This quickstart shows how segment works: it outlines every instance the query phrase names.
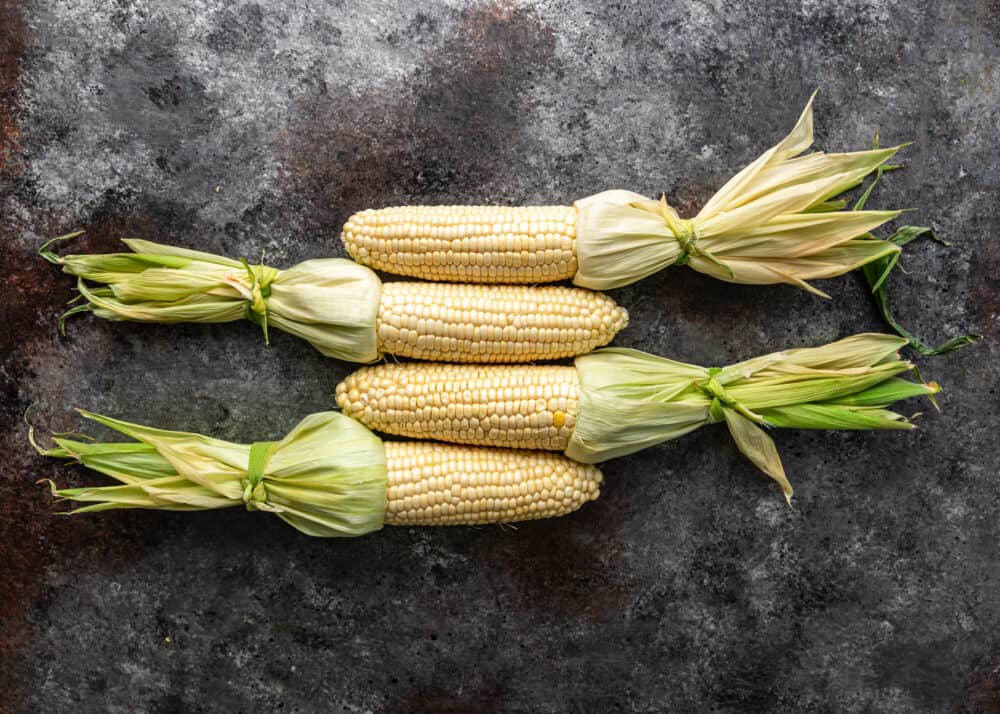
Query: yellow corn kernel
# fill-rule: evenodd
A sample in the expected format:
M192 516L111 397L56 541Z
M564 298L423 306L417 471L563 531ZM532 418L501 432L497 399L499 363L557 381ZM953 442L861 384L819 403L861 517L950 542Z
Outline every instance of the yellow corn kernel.
M571 206L405 206L363 211L352 215L343 228L342 237L348 253L359 262L379 270L428 280L485 283L529 283L558 281L572 278L577 272L576 245L577 208Z
M578 288L501 285L489 286L444 283L390 282L383 285L376 325L379 353L435 361L505 363L555 359L585 354L609 342L628 322L627 312L604 294Z
M575 367L553 366L493 366L412 363L408 364L384 364L363 368L353 373L337 386L336 401L344 413L376 431L413 438L434 439L456 443L564 451L569 445L578 409L579 381Z
M594 466L580 464L556 453L450 445L430 442L385 442L388 481L385 525L470 525L521 521L566 515L599 496L602 473Z

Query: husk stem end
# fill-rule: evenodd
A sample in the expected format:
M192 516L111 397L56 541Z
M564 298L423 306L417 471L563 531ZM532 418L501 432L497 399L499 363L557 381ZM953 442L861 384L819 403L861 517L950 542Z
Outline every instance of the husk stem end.
M51 263L59 265L63 265L64 261L62 257L49 248L54 244L59 242L72 240L84 234L85 230L79 230L52 238L43 243L37 251L39 256Z
M66 326L67 319L77 314L94 311L90 302L76 305L65 311L58 317L58 330L60 335L64 337L67 335Z

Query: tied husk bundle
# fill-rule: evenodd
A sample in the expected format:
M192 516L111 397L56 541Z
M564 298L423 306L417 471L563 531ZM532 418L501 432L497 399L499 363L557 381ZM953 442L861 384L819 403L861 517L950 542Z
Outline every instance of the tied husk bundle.
M245 505L248 510L269 511L302 532L314 536L358 536L381 528L385 517L387 482L386 459L382 441L359 423L337 412L310 414L280 441L237 444L194 433L162 430L110 418L80 410L83 416L137 441L104 443L70 438L70 434L53 436L57 447L37 450L44 456L71 459L118 481L121 485L59 489L52 483L52 493L57 497L90 504L70 512L75 513L132 508L190 511L210 510Z
M318 259L305 261L285 270L233 260L222 256L136 239L123 240L133 253L57 255L48 248L53 242L77 237L78 232L48 241L39 254L78 278L77 290L85 302L70 309L61 319L78 312L89 312L108 320L165 323L221 323L247 319L261 326L266 340L270 326L307 340L324 355L355 362L372 362L378 358L376 323L381 293L381 282L372 270L345 259ZM102 287L89 287L86 282L103 283Z
M573 283L599 291L627 285L674 264L687 265L695 270L728 282L759 285L786 283L829 297L807 281L835 277L900 251L897 245L870 235L870 231L898 216L901 211L845 210L846 202L834 199L857 185L895 154L902 146L847 153L805 152L813 142L812 97L788 136L730 179L692 219L683 219L665 200L653 201L639 194L622 190L611 190L577 201L577 254L579 267Z
M900 359L898 352L907 340L885 334L860 334L821 347L785 350L713 370L628 349L607 348L574 360L580 383L580 399L577 421L565 455L588 464L628 454L680 436L707 424L725 422L738 448L751 462L776 481L789 501L793 493L768 427L830 430L913 429L911 420L887 408L899 400L940 392L938 384L911 382L897 376L915 369L911 363Z

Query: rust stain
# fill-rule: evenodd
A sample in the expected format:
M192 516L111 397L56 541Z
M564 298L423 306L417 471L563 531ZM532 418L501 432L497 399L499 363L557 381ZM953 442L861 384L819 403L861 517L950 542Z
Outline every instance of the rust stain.
M47 265L34 251L35 246L26 246L16 239L17 227L13 225L4 225L6 251L0 251L0 273L3 277L5 296L9 310L4 313L5 329L0 332L0 354L8 354L10 360L20 356L19 364L26 369L30 357L36 353L40 343L49 343L55 332L55 318L65 310L67 301L74 296L69 287L73 284L74 278L61 275L58 267ZM72 252L93 252L122 249L120 243L107 240L108 232L99 225L72 243ZM50 222L43 229L45 236L60 230L49 228L54 224Z
M41 400L59 404L58 395L28 394L23 385L34 377L33 364L40 357L62 349L55 322L71 295L72 279L37 257L35 242L24 235L54 235L72 229L53 216L30 227L18 224L7 209L0 211L0 288L5 296L4 330L0 331L0 451L4 456L4 467L0 474L0 541L3 545L4 573L0 581L0 711L17 711L23 700L21 688L30 685L27 668L19 653L31 642L31 619L36 603L46 594L45 572L57 562L62 570L115 568L134 559L136 550L156 540L156 524L127 512L108 514L100 519L53 517L61 508L54 504L45 486L34 483L39 479L55 479L62 485L81 485L95 481L83 468L68 468L38 456L28 443L23 416L33 401ZM113 198L95 213L87 234L72 245L75 252L119 250L118 238L131 233L154 235L160 221L140 211L131 211ZM62 428L71 427L69 412L52 415ZM32 418L44 432L47 414L37 414Z
M15 651L26 640L25 608L33 601L33 596L25 597L25 581L31 578L30 571L37 568L31 549L24 547L30 537L31 503L22 503L18 490L11 488L15 475L25 473L24 450L12 447L13 432L18 422L15 414L19 410L18 389L24 359L14 351L15 333L19 326L23 329L23 290L11 291L6 284L22 281L12 273L15 260L13 227L4 194L19 174L19 86L26 31L18 2L10 0L0 1L0 71L0 246L0 279L5 293L13 293L12 305L5 313L7 324L0 335L0 447L5 455L5 467L0 473L0 544L3 548L4 574L0 581L0 710L15 711L21 708L21 678L16 666Z
M995 657L985 669L979 672L965 693L963 701L952 708L953 714L993 714L1000 711L1000 657Z
M314 235L333 234L353 211L407 201L462 200L487 200L497 180L511 173L513 145L532 108L525 95L535 73L550 70L555 43L554 34L532 10L519 8L507 1L473 7L462 12L457 28L432 55L429 63L397 86L369 90L357 97L346 91L330 93L325 89L299 106L300 117L281 138L276 152L282 158L280 183L292 206L299 205L305 230Z
M4 28L0 35L0 177L5 172L12 156L16 155L20 137L18 124L19 104L18 90L21 72L21 59L25 49L25 41L26 29L18 0L0 0L0 28Z
M74 295L75 278L61 273L59 268L44 262L36 253L37 246L20 238L30 227L16 224L13 218L6 215L0 227L4 234L6 250L0 251L0 271L8 311L4 315L5 329L0 332L0 352L17 361L22 369L27 369L31 357L50 344L56 334L56 319L66 308L66 304ZM153 211L147 206L137 206L127 197L108 195L92 213L83 235L56 248L59 253L87 253L128 251L120 239L135 236L157 238L177 219L171 215ZM39 220L30 233L47 236L68 232L78 227L65 225L57 215Z

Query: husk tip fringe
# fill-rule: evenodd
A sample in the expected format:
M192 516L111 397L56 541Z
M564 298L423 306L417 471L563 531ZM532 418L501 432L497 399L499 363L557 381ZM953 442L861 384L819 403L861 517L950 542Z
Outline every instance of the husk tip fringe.
M38 255L47 261L54 264L61 265L64 263L64 259L49 248L56 242L72 240L84 234L85 230L78 230L73 232L51 238L42 244L38 250Z

